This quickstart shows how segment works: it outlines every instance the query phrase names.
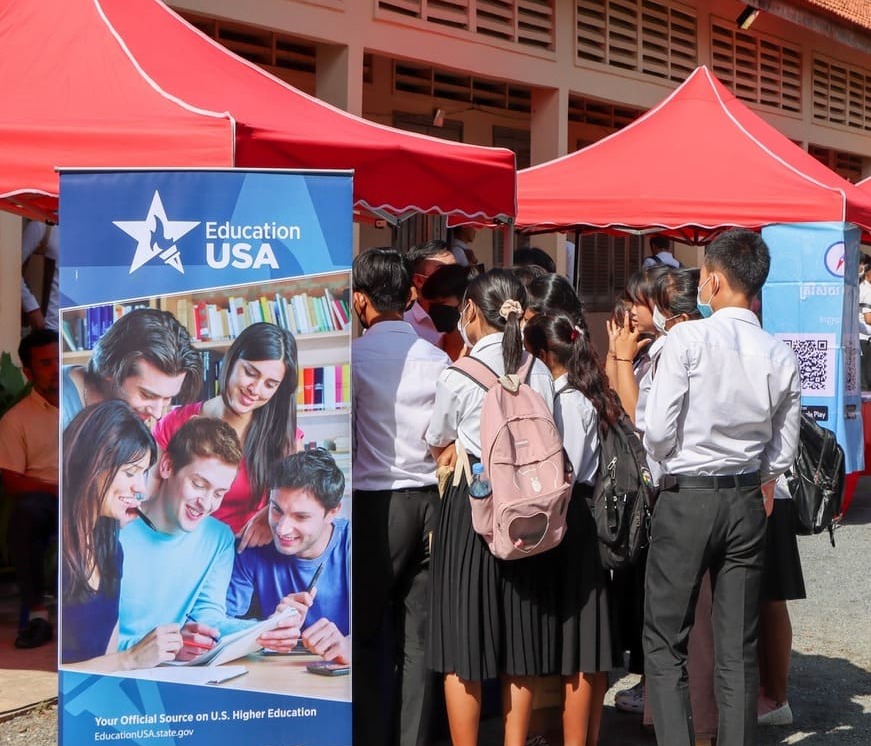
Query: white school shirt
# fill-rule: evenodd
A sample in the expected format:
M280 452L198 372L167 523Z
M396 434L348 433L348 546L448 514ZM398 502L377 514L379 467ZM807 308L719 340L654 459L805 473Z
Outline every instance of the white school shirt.
M574 469L574 482L592 485L596 480L600 453L598 433L598 416L590 400L582 392L568 387L568 377L565 373L554 381L554 392L563 392L554 398L554 420L563 439L563 446Z
M865 322L864 315L865 311L871 311L871 284L863 280L859 285L859 337L863 340L868 340L871 336L871 325Z
M469 453L480 458L480 412L486 390L459 370L448 368L440 376L437 384L435 405L431 421L426 433L426 440L431 446L444 447L458 439ZM503 375L502 342L503 336L501 332L488 335L479 340L471 350L471 356L479 359L489 366L497 375ZM530 386L542 396L549 410L553 412L554 394L554 382L547 368L541 361L535 359L528 382Z
M708 319L686 321L675 326L668 334L658 361L646 408L644 445L649 454L663 465L666 474L729 475L759 471L764 482L786 471L793 461L798 441L800 414L800 376L794 355L788 346L760 328L758 318L748 309L731 307L718 310Z
M410 325L403 321L382 321L373 325L359 338L352 342L352 378L354 439L353 458L353 489L370 490L404 489L436 484L435 462L424 439L433 409L438 377L452 361L445 353L418 336Z
M658 358L665 341L666 335L659 335L648 348L649 360L644 373L640 380L634 421L636 429L642 437L646 428L645 419L648 399ZM661 465L647 453L647 462L654 484L658 484L663 472Z

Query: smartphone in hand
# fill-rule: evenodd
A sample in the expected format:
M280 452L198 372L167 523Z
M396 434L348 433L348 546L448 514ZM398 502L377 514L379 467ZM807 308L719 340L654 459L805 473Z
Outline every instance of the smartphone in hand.
M325 676L338 676L350 674L350 665L326 661L321 662L311 663L306 666L307 671L313 674Z

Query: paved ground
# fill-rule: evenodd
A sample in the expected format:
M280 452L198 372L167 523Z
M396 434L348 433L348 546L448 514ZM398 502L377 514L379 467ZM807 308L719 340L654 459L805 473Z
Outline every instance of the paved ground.
M826 535L799 538L809 600L790 603L794 632L794 651L789 699L796 717L794 726L761 729L759 746L798 744L805 746L871 746L871 557L871 478L863 478L845 524L836 533L837 548L831 548ZM57 742L56 708L45 704L24 714L0 713L0 746L51 746ZM638 717L619 713L612 707L614 690L634 683L636 677L625 677L609 691L600 746L653 746L655 740L640 729ZM26 682L19 651L12 650L0 611L0 698L23 689ZM483 724L480 742L483 746L497 746L502 742L498 719L490 719ZM45 684L32 689L36 696L31 705L44 698ZM548 734L551 746L559 745L558 734ZM51 660L51 648L43 649L42 658Z

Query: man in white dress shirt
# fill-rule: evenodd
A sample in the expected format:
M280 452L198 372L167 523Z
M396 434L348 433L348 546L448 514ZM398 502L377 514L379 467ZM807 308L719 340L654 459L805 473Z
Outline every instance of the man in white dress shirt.
M692 746L694 738L686 675L687 644L702 575L709 570L712 578L717 700L720 714L717 746L743 746L756 743L758 680L756 649L760 590L766 522L761 484L773 493L773 480L790 466L797 447L800 413L800 376L791 349L763 330L749 307L764 283L771 265L767 247L758 234L747 230L732 230L720 236L709 246L700 275L698 303L703 319L679 324L670 330L662 350L648 400L644 444L652 458L663 464L664 474L652 526L652 540L647 563L644 634L645 672L658 743L662 746Z
M371 249L357 256L353 264L353 306L365 333L352 343L352 378L354 433L353 466L354 479L352 536L355 556L363 560L353 564L354 742L406 746L426 744L431 676L425 665L425 638L427 626L431 533L435 525L439 501L436 483L436 466L424 438L434 406L436 381L451 361L445 353L418 336L402 315L412 291L411 269L405 257L393 250ZM383 654L386 631L391 627L387 613L393 612L393 657L385 663ZM392 685L379 682L378 674L385 669L398 672ZM394 703L385 702L384 691L395 690Z

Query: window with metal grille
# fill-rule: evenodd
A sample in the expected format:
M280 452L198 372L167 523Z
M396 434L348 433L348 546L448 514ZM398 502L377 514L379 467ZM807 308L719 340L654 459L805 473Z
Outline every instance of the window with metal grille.
M638 72L678 82L682 81L697 67L697 23L694 9L647 0L576 0L576 53L578 61L593 62Z
M490 38L546 50L554 50L554 0L377 0L378 11L420 19L431 24L464 30Z
M724 23L714 20L711 27L711 42L712 72L740 99L786 111L801 112L802 55L799 48L790 46L769 37L736 28L734 24Z
M640 268L643 255L643 238L636 235L617 236L600 233L585 234L580 237L580 246L575 249L580 252L580 272L578 286L578 292L586 310L593 312L600 311L608 312L612 310L617 300L621 298L629 277Z
M813 115L815 119L865 130L871 130L871 71L815 55L813 62Z
M807 147L809 154L850 182L855 183L863 179L863 156L811 144Z
M482 78L463 73L434 68L409 62L393 60L393 91L457 101L471 106L485 106L498 109L528 113L531 109L531 92L529 88L508 82Z

